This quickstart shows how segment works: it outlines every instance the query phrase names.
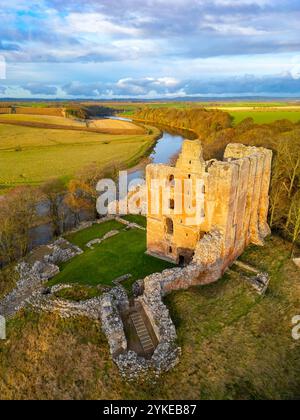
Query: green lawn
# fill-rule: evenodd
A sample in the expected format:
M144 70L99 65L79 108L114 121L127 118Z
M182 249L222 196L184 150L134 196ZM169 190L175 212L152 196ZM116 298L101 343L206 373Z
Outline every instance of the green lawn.
M145 216L139 215L126 215L122 217L122 218L132 223L135 223L141 226L146 228L147 224L147 220Z
M83 230L72 234L66 235L65 238L82 249L84 249L87 243L94 239L103 237L107 233L113 230L119 230L124 229L124 225L114 220L99 224L94 224L89 228Z
M175 266L145 254L146 248L146 232L138 229L133 230L122 230L118 235L107 240L93 249L88 249L81 255L61 266L61 273L56 276L51 282L51 284L64 283L75 283L93 285L102 284L107 285L111 285L113 280L125 274L131 274L132 276L129 286L134 281L156 272L160 272L168 268ZM95 230L89 230L80 232L73 237L73 242L81 245L95 236ZM100 225L103 233L112 229L112 222L108 222L109 224Z

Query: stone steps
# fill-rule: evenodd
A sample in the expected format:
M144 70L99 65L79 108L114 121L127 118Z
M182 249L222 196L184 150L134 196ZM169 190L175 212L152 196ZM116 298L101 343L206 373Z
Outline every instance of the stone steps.
M130 317L137 334L143 349L144 350L146 354L147 353L154 350L154 347L153 342L151 338L141 314L137 313L133 313Z

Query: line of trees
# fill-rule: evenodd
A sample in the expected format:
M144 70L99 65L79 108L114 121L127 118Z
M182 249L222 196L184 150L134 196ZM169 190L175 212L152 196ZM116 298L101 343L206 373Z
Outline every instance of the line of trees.
M105 178L117 179L118 173L124 168L120 163L116 162L100 169L96 164L92 164L85 167L66 185L61 179L52 179L39 187L21 186L10 191L0 199L0 268L10 264L28 253L30 245L30 233L31 229L42 224L52 224L53 237L58 237L68 229L66 221L67 217L71 215L75 226L80 223L83 210L93 219L97 218L96 207L96 202L97 198L96 185L99 180ZM48 211L46 215L38 211L39 206L43 203L47 203L46 207Z

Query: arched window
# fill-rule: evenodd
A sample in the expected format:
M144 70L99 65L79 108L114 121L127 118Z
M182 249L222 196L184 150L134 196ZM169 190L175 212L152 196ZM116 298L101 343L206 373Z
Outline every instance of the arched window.
M172 186L176 185L175 184L175 179L174 175L170 175L169 178L169 184Z
M172 210L176 209L175 208L175 203L174 199L170 199L169 204L169 208Z
M166 221L166 230L169 235L172 235L174 232L174 224L172 220L173 219L167 218Z

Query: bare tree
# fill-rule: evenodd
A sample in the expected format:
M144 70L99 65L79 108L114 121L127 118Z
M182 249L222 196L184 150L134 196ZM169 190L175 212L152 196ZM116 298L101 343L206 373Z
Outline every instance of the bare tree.
M41 189L43 193L46 197L49 203L50 207L50 214L51 218L54 228L54 232L55 236L61 235L61 224L63 220L63 215L60 210L62 206L63 197L66 191L66 188L62 180L58 179L54 179L49 181L42 186Z

